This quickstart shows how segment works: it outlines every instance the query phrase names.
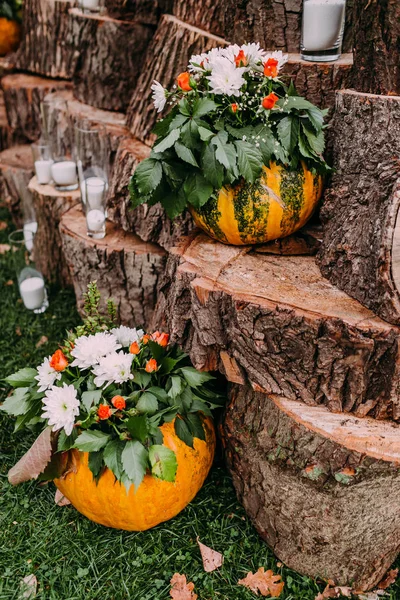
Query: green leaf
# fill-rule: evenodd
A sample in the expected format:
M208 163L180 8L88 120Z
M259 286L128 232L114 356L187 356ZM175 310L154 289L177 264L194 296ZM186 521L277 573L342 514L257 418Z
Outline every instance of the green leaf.
M14 432L20 431L20 430L29 425L32 421L39 422L38 419L39 416L42 412L43 406L41 398L38 398L29 405L29 409L25 413L18 416L14 428Z
M151 415L157 411L158 407L158 401L156 397L152 394L148 392L144 392L140 397L138 403L136 404L136 408L139 412Z
M178 107L178 108L181 114L187 116L191 116L191 111L190 106L186 98L184 98L179 102Z
M177 128L181 128L188 120L190 118L179 113L172 119L172 120L169 127L169 131L171 131Z
M156 144L153 149L156 152L163 152L169 148L173 146L178 139L180 135L180 129L176 128L169 133L164 139ZM139 166L145 162L144 160ZM151 160L150 158L145 160Z
M322 129L324 122L324 112L322 111L318 108L312 105L312 106L307 112L308 117L311 123L315 129L317 133Z
M125 472L128 477L133 483L136 489L138 488L144 477L148 463L148 453L141 443L136 440L127 442L122 452L122 465Z
M325 148L325 144L324 133L322 129L317 135L311 131L302 123L302 130L306 137L310 147L316 154L321 155Z
M164 348L153 340L149 340L148 344L152 357L158 362L156 363L160 363L162 359L165 356L166 352L165 348Z
M159 120L154 127L152 133L156 134L160 138L165 136L168 132L170 124L177 114L177 109L175 106L170 113L165 117Z
M177 191L172 193L167 196L162 200L162 204L166 211L168 216L173 221L177 216L183 212L187 205L187 200L182 188Z
M64 452L69 450L74 447L75 442L77 438L78 432L76 428L74 428L68 437L64 429L60 431L57 442L57 452Z
M196 208L202 207L209 199L213 192L213 186L205 178L201 173L189 174L184 184L184 191L186 196L187 202L194 206Z
M179 396L182 391L182 382L183 384L181 377L177 376L172 376L170 377L171 387L168 392L168 396L174 399L178 396Z
M196 413L193 413L186 415L185 420L189 425L191 431L194 437L198 438L205 441L205 433L202 421L200 416Z
M198 129L199 134L202 141L209 141L211 137L215 136L213 135L215 134L211 131L202 126L199 126Z
M317 108L313 104L304 98L299 96L289 96L288 98L284 98L279 100L276 104L278 106L283 107L286 112L293 109L300 110L307 110Z
M144 443L147 438L149 434L146 416L143 415L139 416L131 416L127 422L127 427L129 432L133 438L137 439L141 442Z
M217 109L218 105L212 100L206 97L204 97L196 100L193 107L193 117L200 117L205 115Z
M149 448L149 458L151 466L152 475L160 479L171 482L174 482L178 465L175 453L170 449L163 445L154 445Z
M306 139L302 133L303 132L300 132L298 140L299 150L302 156L306 158L315 158L310 148L309 147L307 139Z
M211 374L207 372L203 372L199 371L193 367L181 367L180 371L189 385L194 388L200 387L205 383L209 381L215 379Z
M117 480L120 480L122 475L122 452L124 447L124 443L117 439L113 439L105 445L103 457L105 465L112 471L115 476Z
M90 470L95 480L97 480L99 476L103 466L103 451L102 450L98 451L93 451L89 453L88 464Z
M168 183L172 189L179 189L181 186L187 175L187 168L188 167L177 161L171 161L167 162L165 160L162 165L163 170ZM162 202L162 198L160 198L160 202Z
M81 397L81 401L85 407L87 412L89 412L92 405L97 405L99 402L102 395L102 390L92 390L94 391L89 391L83 392Z
M15 373L9 376L4 379L9 385L15 388L28 386L35 381L35 376L38 375L38 370L26 367L21 369Z
M160 162L152 158L147 158L140 163L136 168L134 175L135 182L139 193L143 195L149 195L159 184L162 177L162 167Z
M151 375L143 370L141 371L133 371L134 378L134 382L142 388L144 388L150 383L151 379ZM132 397L132 394L129 396Z
M174 423L174 428L177 435L185 444L192 448L193 448L193 436L188 426L185 421L181 418L177 417Z
M10 415L15 416L23 415L29 408L29 387L19 387L14 390L11 396L8 397L0 407L0 411L2 411Z
M191 408L193 400L193 396L192 391L189 385L185 385L183 392L180 394L179 399L185 413L189 412Z
M278 123L277 130L278 135L281 142L283 146L286 150L289 150L291 145L291 136L292 120L290 116L286 116Z
M205 177L215 189L220 189L223 183L224 173L223 166L218 162L216 158L215 147L210 144L205 147L203 152L202 159L202 165L203 173Z
M163 374L167 374L171 372L179 361L181 359L177 359L167 356L162 360L160 370Z
M195 167L199 166L192 151L180 142L176 142L174 148L179 158L180 158L187 163Z
M162 388L153 386L154 387L149 387L147 391L155 395L160 402L167 403L168 401L168 396L166 391Z
M190 120L182 127L180 137L180 141L188 148L192 149L192 150L200 148L199 137L198 125L194 120Z
M97 430L89 430L82 432L77 438L74 447L82 451L87 452L94 452L98 451L104 447L110 439L110 435L109 435Z
M235 145L227 143L227 134L225 131L221 131L211 139L210 144L216 146L215 156L218 162L224 166L228 170L234 170L236 166L236 154Z
M244 141L238 140L234 142L237 150L239 173L247 182L253 183L261 174L263 163L262 153L253 145Z

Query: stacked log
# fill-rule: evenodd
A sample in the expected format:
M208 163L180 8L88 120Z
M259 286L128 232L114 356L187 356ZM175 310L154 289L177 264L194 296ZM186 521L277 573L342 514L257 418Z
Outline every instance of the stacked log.
M7 205L16 226L21 228L23 221L21 198L22 192L27 188L32 177L34 169L32 152L29 145L20 145L4 150L0 154L0 197Z
M157 25L157 24L162 13L169 13L171 10L172 0L105 0L105 5L109 16L115 19L125 20L130 20L149 25Z

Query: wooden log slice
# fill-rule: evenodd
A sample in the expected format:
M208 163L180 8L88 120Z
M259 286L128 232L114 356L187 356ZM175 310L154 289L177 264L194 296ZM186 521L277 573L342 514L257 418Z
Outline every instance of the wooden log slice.
M198 0L173 0L172 14L182 21L206 31L210 32L221 37L225 37L226 33L225 22L228 2L225 0L206 0L202 2L198 2ZM240 43L244 43L244 38ZM230 5L228 10L231 10Z
M398 217L400 200L400 96L378 96L346 90L338 93L335 116L333 120L335 169L329 189L325 192L325 199L321 214L325 230L323 242L319 256L319 263L323 274L332 282L389 322L400 325L400 221Z
M266 540L276 554L287 566L308 576L334 580L338 584L364 591L376 586L399 553L400 525L400 440L398 424L329 413L325 406L311 407L294 400L253 392L248 386L232 385L230 392L230 400L222 427L223 438L229 466L238 496L261 536Z
M148 327L152 316L156 300L156 291L159 278L165 266L166 253L159 246L141 241L136 235L124 232L111 223L107 222L107 236L101 240L94 240L88 237L86 231L86 220L80 209L76 206L62 216L60 227L64 256L69 268L77 299L78 309L82 313L83 305L83 294L89 281L96 280L103 298L113 298L117 305L119 318L123 324Z
M13 221L17 227L22 227L23 222L21 196L23 191L27 188L34 172L33 159L31 149L29 145L20 145L4 150L0 154L0 197L7 205L11 214Z
M60 192L51 185L42 185L38 183L35 175L29 184L29 189L32 193L38 228L34 240L34 252L35 262L47 281L57 283L62 286L72 285L68 266L63 254L60 232L58 226L63 214L74 206L80 203L80 191Z
M23 4L23 34L21 44L16 54L15 64L17 69L50 77L70 79L73 74L77 53L72 43L72 33L71 22L68 11L75 4L74 0L26 0Z
M70 13L73 21L73 41L75 48L79 48L79 55L73 77L74 95L80 101L95 107L107 110L125 111L127 107L144 62L146 50L154 32L151 27L134 22L116 20L109 17L92 14L86 14L78 9L72 9Z
M128 20L132 20L141 23L151 25L157 25L158 22L162 13L171 12L172 0L105 0L105 5L109 16L115 19Z
M151 85L154 79L158 81L168 88L172 86L178 74L186 68L191 55L209 50L213 47L227 44L223 39L186 24L170 15L163 15L147 53L146 60L142 67L141 73L131 99L127 114L127 123L133 136L141 141L151 145L155 138L151 133L157 119L157 113L153 106Z
M134 170L138 163L149 155L150 151L148 147L137 140L129 138L122 141L117 152L113 174L110 185L108 205L108 218L125 231L135 232L144 242L154 242L167 249L174 245L181 236L185 235L195 227L193 220L188 212L172 221L168 218L160 203L153 206L142 205L133 210L131 204L128 184Z
M12 131L8 123L7 115L4 100L4 96L2 91L0 89L0 152L8 148L12 145L13 140Z
M43 99L47 94L56 90L71 88L71 83L67 81L50 79L26 74L17 73L8 75L2 78L1 82L7 114L8 122L15 135L20 139L24 139L28 141L36 141L40 136L41 130L40 105Z
M182 240L179 246L170 250L168 263L160 285L159 300L153 326L170 331L171 337L188 351L195 366L200 369L219 370L228 376L227 370L234 370L236 382L241 372L267 393L282 395L290 399L298 399L309 405L326 405L331 412L351 412L359 416L369 415L381 419L400 420L399 357L400 329L386 323L322 277L312 256L276 256L257 253L250 247L224 246L201 233ZM238 368L232 369L232 360Z

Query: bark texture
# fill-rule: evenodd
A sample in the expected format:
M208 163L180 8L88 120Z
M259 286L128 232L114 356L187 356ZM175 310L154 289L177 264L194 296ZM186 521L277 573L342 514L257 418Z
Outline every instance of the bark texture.
M166 328L175 340L188 351L197 369L219 370L230 377L225 365L233 360L244 374L267 393L282 395L290 399L298 399L309 405L325 405L332 412L351 412L360 417L367 415L382 419L400 420L399 371L399 328L387 324L357 302L322 278L313 257L302 256L280 257L253 252L251 247L240 248L219 244L201 233L184 239L179 247L171 249L164 277L160 284L158 305L153 326Z
M331 414L323 407L306 407L298 402L253 392L249 387L234 385L230 391L230 401L222 427L228 462L238 496L262 537L266 540L278 557L289 567L309 576L330 579L341 585L353 585L354 589L366 591L376 586L400 551L400 510L398 499L400 492L400 446L398 428L393 424Z
M12 145L13 141L13 133L8 123L6 110L4 102L4 95L0 89L0 152L8 148Z
M83 303L83 294L88 283L96 279L102 298L114 298L118 309L118 316L122 324L148 327L154 310L158 280L165 266L165 251L155 244L144 243L136 235L123 232L111 223L107 222L107 236L102 240L93 240L88 237L86 231L86 221L80 209L75 207L62 216L60 227L64 256L69 268L77 299L78 309L82 313Z
M223 39L212 35L184 23L169 15L163 15L152 41L149 47L145 62L142 66L141 73L131 99L127 114L127 123L133 136L141 141L151 145L155 138L151 133L157 119L157 113L153 106L151 84L155 79L168 88L172 86L177 75L186 68L191 55L206 51L212 48L226 43Z
M140 23L152 25L157 25L157 24L162 13L171 12L172 0L105 0L105 5L109 16L116 19L127 20L133 20Z
M125 111L127 107L141 70L148 45L153 35L153 28L134 22L120 21L104 16L85 14L77 8L70 11L73 24L73 39L74 47L80 50L73 77L74 95L80 101L95 107L107 110L120 111Z
M194 26L222 37L226 36L226 30L225 26L227 7L230 3L225 0L203 0L201 3L197 0L173 0L173 4L172 13L180 20ZM245 40L241 40L241 44ZM230 5L228 10L231 10Z
M21 227L23 222L22 208L23 208L21 199L27 188L34 172L33 159L31 149L29 145L20 145L4 150L0 154L0 197L7 205L11 214L13 221L17 227Z
M26 0L23 4L23 34L21 44L16 54L15 64L17 69L50 77L71 79L74 69L77 54L72 42L72 31L71 22L68 11L74 4L74 0Z
M353 12L354 34L354 58L353 87L360 91L382 94L400 94L400 5L398 0L358 0L354 5Z
M337 94L337 103L333 124L335 169L329 189L325 192L325 201L321 213L325 231L319 258L319 262L322 273L338 286L384 319L395 324L400 324L399 273L396 277L396 267L400 258L394 251L399 245L400 232L396 225L400 201L400 96L377 96L346 90Z
M38 228L34 240L34 251L35 263L48 281L63 286L71 285L70 273L62 249L61 238L58 226L63 214L74 206L80 203L80 191L60 192L50 185L40 185L34 176L29 185L29 189L32 194Z
M63 80L55 80L19 73L5 76L1 80L1 86L3 91L8 123L12 130L15 137L31 142L35 141L40 137L41 129L40 105L45 96L49 93L58 90L71 88L71 83Z
M135 209L132 208L128 186L130 178L137 164L149 155L150 151L148 147L137 140L130 138L122 141L117 152L113 174L110 185L108 205L108 218L125 231L135 232L144 242L154 242L167 249L174 245L181 236L185 235L194 228L194 222L188 212L172 221L168 217L160 204L152 206L142 205Z

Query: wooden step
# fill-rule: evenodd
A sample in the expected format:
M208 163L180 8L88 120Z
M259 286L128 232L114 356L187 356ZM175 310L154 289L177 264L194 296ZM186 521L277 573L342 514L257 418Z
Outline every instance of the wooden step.
M87 236L86 220L79 207L75 207L61 216L60 229L64 257L69 268L76 295L79 312L83 309L83 294L89 282L96 279L102 298L113 298L117 305L119 319L123 324L148 327L151 320L156 300L156 289L161 274L165 267L166 252L156 244L146 243L133 234L124 232L108 221L106 238L99 240L93 240Z
M162 13L167 13L171 12L172 0L105 0L105 6L107 10L107 14L114 19L126 20L130 20L149 25L157 25L158 22Z
M358 416L370 415L382 419L400 420L400 398L398 386L400 363L399 347L400 329L386 323L322 277L313 257L305 256L274 256L254 252L252 247L237 247L222 245L201 233L182 240L179 246L170 250L169 261L160 288L159 302L154 322L155 326L166 328L177 342L188 351L196 367L209 370L220 370L235 381L248 379L265 392L300 400L309 405L326 405L331 412L353 413Z
M64 80L57 80L19 73L5 75L1 80L1 87L3 91L8 123L12 130L15 137L33 142L39 138L41 132L40 105L44 97L49 93L58 90L71 88L71 83Z
M21 227L23 222L22 217L22 210L21 195L23 190L27 188L34 172L33 159L31 148L29 145L18 145L0 152L0 198L7 204L14 222L17 227Z
M94 14L87 14L75 8L70 10L70 14L73 24L73 43L75 48L79 50L79 59L73 75L74 95L80 101L95 107L107 110L122 111L126 109L144 63L146 51L154 32L153 28L136 22L128 21L120 21L107 16Z
M308 406L298 401L254 392L247 386L232 384L229 395L230 400L221 428L228 462L238 496L261 536L267 541L278 558L291 568L305 575L326 579L364 591L376 587L398 554L400 531L400 430L398 424L366 418L360 419L351 415L333 414L324 406Z

